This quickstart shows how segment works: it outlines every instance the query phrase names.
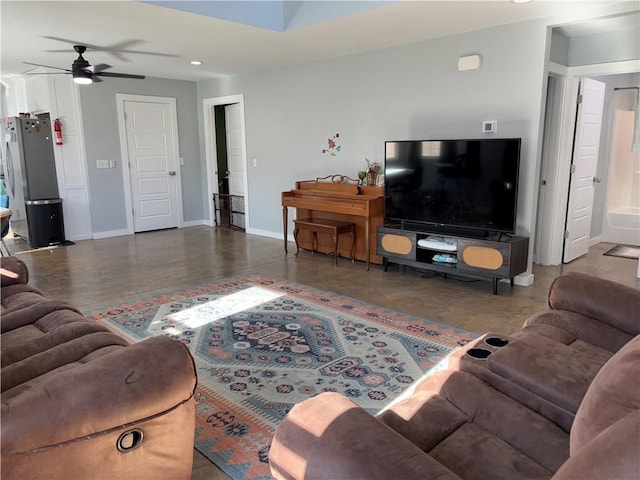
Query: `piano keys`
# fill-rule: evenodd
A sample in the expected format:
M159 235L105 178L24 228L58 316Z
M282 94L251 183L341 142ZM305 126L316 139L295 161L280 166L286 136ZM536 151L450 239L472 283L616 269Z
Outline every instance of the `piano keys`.
M354 256L357 260L365 261L369 270L370 263L382 264L382 257L376 255L376 236L371 234L384 224L384 187L360 186L355 183L315 180L297 181L293 190L282 192L284 247L286 253L288 249L288 207L296 208L296 218L325 218L351 222L356 224L356 242ZM333 253L332 239L320 235L318 239L316 250L326 253ZM301 232L298 239L300 247L308 250L312 250L312 235L308 232ZM350 242L346 240L339 243L338 254L350 259L351 249ZM330 178L343 178L339 174Z

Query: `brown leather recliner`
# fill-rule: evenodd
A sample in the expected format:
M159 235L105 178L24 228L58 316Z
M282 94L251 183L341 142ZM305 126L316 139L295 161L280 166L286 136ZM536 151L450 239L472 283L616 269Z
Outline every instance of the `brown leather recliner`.
M154 337L132 345L103 326L84 318L73 306L49 299L27 284L28 272L24 263L14 257L4 257L2 261L1 336L1 468L3 478L12 479L120 479L129 478L152 479L187 479L191 478L195 422L195 405L193 396L197 379L192 357L184 345L167 337Z
M324 393L296 405L277 429L269 455L272 475L278 479L510 479L638 479L640 468L640 336L633 339L609 360L591 384L579 409L570 435L548 420L469 373L450 370L425 377L409 395L374 417L340 394Z
M580 274L570 274L554 280L549 292L549 310L535 315L526 321L523 329L510 336L488 333L451 355L448 370L429 375L376 417L372 417L349 400L337 394L322 394L295 406L278 428L270 450L271 471L275 478L298 479L305 478L348 479L371 478L556 479L640 478L640 345L640 291L612 282Z

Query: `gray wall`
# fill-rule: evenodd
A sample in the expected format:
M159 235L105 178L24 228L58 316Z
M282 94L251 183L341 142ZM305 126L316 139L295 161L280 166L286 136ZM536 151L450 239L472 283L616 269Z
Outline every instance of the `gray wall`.
M558 64L571 67L619 61L626 61L640 58L640 25L633 28L627 28L612 32L578 36L569 38L555 30L553 30L550 54L550 60Z
M568 55L568 66L576 66L596 64L617 61L626 61L640 58L640 25L633 28L624 29L614 32L581 36L570 39Z
M231 77L224 80L198 83L198 104L201 111L202 99L243 93L245 97L247 159L257 158L258 167L248 166L250 231L269 232L276 236L282 233L280 193L293 188L295 181L338 173L355 177L366 165L365 160L384 162L384 140L443 138L521 137L523 141L517 229L522 235L531 233L537 193L538 147L545 65L546 25L540 22L526 22L393 48L298 66ZM482 55L482 67L478 70L457 72L457 61L460 56L475 53ZM335 133L340 133L341 150L334 158L320 152ZM497 134L481 134L482 120L498 120ZM201 156L204 157L203 133L201 137Z
M116 93L176 98L178 122L179 148L180 156L184 158L184 163L181 167L182 197L185 221L202 220L204 216L204 193L202 189L202 167L200 159L196 97L196 84L192 82L151 78L140 80L109 78L103 82L80 87L80 94L87 159L91 212L91 220L94 234L122 230L126 228L126 219L123 176L117 114ZM96 169L96 160L116 160L116 168L108 169Z

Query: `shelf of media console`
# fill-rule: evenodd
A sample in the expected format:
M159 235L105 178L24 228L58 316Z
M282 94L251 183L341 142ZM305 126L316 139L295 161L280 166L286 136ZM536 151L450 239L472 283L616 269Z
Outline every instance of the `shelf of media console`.
M497 293L497 281L508 278L513 286L513 277L526 271L528 254L528 237L498 235L479 238L471 236L454 235L432 232L418 228L408 228L395 225L386 225L377 229L377 254L383 257L383 265L386 272L389 263L398 264L445 274L452 274L484 280L492 280L494 293ZM441 237L446 245L440 246L434 241L427 246L419 245L420 241L429 237ZM446 254L455 259L455 263L434 261L434 255ZM398 242L398 249L394 251L393 243L385 242L388 238ZM455 251L451 249L450 244L455 244Z

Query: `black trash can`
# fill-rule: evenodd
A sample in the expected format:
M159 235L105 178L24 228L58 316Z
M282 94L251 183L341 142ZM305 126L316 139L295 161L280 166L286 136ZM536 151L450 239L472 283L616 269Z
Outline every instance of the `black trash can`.
M58 198L57 199L25 200L27 221L29 234L29 244L34 248L38 248L55 245L59 245L64 243L65 239L62 204L62 199Z

